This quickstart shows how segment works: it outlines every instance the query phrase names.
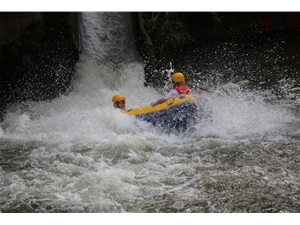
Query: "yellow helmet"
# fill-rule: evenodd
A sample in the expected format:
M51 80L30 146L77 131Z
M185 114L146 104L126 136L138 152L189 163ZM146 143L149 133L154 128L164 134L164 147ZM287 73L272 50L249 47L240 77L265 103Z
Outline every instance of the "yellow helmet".
M172 80L174 83L181 82L185 82L185 78L183 74L181 73L174 73L172 76Z
M119 94L117 94L113 96L112 101L113 102L119 102L127 100L126 99L123 95Z

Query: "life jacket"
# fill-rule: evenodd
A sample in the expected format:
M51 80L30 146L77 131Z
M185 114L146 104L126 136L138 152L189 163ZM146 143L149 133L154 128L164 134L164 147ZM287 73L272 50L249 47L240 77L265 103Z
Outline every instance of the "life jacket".
M186 95L187 95L191 94L190 90L186 85L182 84L179 85L174 88L178 91L179 95L183 94Z

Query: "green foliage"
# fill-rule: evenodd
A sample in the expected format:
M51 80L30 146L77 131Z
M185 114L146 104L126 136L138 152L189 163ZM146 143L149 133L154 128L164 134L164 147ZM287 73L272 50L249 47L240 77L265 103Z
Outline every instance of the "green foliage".
M175 52L178 51L179 47L194 41L190 34L187 24L181 21L179 12L154 12L150 13L143 13L144 18L145 22L145 28L148 34L152 40L154 46L156 57L162 57Z

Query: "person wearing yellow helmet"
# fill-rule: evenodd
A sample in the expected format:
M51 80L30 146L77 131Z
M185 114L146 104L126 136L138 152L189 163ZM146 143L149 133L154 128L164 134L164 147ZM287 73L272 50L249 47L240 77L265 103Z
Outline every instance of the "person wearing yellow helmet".
M126 99L123 95L119 94L117 94L113 96L112 100L114 108L118 108L122 110L125 110L126 104L125 106L126 102L125 103Z
M167 100L178 97L180 95L187 95L191 94L191 92L189 88L185 85L185 78L183 74L179 72L177 72L172 75L173 88L170 92L166 94L166 96L162 98L155 102L151 103L151 106L156 106L154 105L160 104L167 101Z

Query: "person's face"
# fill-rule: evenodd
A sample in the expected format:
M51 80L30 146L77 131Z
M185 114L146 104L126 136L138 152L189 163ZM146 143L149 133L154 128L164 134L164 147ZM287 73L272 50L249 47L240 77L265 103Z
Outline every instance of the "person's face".
M123 110L124 110L126 105L125 101L120 101L119 104L119 108Z

